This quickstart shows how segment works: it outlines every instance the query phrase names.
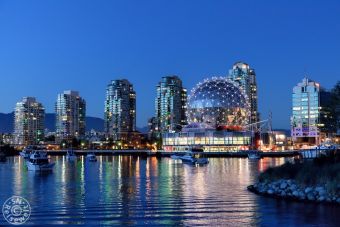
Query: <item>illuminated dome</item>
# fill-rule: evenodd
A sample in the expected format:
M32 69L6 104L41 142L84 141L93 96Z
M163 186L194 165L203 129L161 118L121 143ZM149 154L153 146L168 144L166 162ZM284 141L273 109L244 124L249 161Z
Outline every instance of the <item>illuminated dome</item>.
M196 124L205 125L212 128L231 129L237 130L242 128L242 126L248 124L250 113L248 99L244 92L239 88L237 84L230 80L222 77L218 78L214 77L213 78L204 80L203 83L199 83L191 92L188 98L188 105L187 116L189 125Z

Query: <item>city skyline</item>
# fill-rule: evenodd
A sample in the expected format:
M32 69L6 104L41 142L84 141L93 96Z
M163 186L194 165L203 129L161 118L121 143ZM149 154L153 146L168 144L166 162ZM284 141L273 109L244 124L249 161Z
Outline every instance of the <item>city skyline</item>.
M273 127L289 129L291 110L291 88L306 75L326 88L331 88L339 77L335 66L340 52L339 37L340 33L338 23L340 17L337 10L339 2L333 1L321 5L308 1L296 2L292 8L290 3L254 3L245 1L244 8L235 3L214 3L207 5L196 0L196 4L175 2L171 4L149 3L130 3L124 8L121 3L104 2L97 4L83 3L81 10L77 10L79 4L60 1L57 8L53 3L42 2L17 4L7 1L0 4L0 24L3 34L0 38L0 72L2 83L7 85L0 90L1 97L7 97L0 101L0 112L7 113L13 111L16 102L26 95L36 97L44 106L47 113L53 113L55 95L62 91L71 89L79 91L88 104L88 115L103 118L105 90L108 81L123 78L128 79L134 86L137 96L137 126L142 127L147 125L147 120L154 115L154 107L155 89L161 77L169 75L178 75L183 82L183 86L190 90L201 80L214 76L226 76L234 63L242 60L256 70L258 90L260 118L267 118L269 111L273 112ZM187 17L186 10L192 10L191 17ZM302 18L301 11L305 12Z
M291 125L291 121L290 120L292 108L290 107L288 114L288 122L285 124L281 124L287 126L283 127L279 127L281 126L275 127L275 126L278 120L278 119L273 118L273 124L275 128L279 128L289 130ZM151 115L146 117L146 121L145 122L141 124L137 120L136 126L140 128L148 126L148 120L153 117L155 113L151 113ZM53 109L49 109L45 107L46 106L50 106L50 103L45 103L41 102L44 106L46 114L47 113L55 113L55 103L53 103L52 108ZM335 78L335 83L329 87L327 87L323 86L320 82L315 80L311 77L310 77L306 75L301 79L306 78L315 81L319 83L321 87L327 90L333 88L331 87L335 85L336 80ZM105 122L105 110L104 111L96 115L86 114L86 116L97 117L103 119ZM29 95L25 95L21 97L21 99L25 97L33 97L38 99L42 99L42 97L40 97ZM7 113L14 112L15 107L15 103L14 105L14 109L11 111L7 112L0 109L0 113ZM266 116L262 116L263 115L260 108L259 113L264 119L268 119L268 115ZM155 87L154 91L158 91L157 90L158 83ZM270 114L270 112L276 112L275 110L271 110L267 112ZM136 119L139 119L140 115L139 117L137 113ZM228 73L227 75L226 75L221 76L227 78ZM128 79L124 79L120 79L117 80L126 80ZM65 89L68 90L76 90L74 89ZM258 93L261 93L261 90L259 90ZM291 100L287 100L291 103L292 105ZM207 77L203 79L207 79L210 77ZM137 105L138 103L138 98L136 103ZM105 109L105 104L103 105L104 109ZM257 99L261 100L261 97ZM260 103L259 106L263 106ZM234 62L237 63L242 61L237 61L239 62ZM192 89L190 87L189 91ZM155 100L151 100L151 102L153 101ZM90 109L94 109L92 108L90 107ZM105 102L105 98L104 101Z

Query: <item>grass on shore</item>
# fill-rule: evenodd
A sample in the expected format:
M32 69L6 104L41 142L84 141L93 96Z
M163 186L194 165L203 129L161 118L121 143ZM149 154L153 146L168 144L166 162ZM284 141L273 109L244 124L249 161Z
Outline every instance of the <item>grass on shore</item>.
M299 184L306 186L324 185L326 189L336 194L340 194L340 156L339 152L333 152L326 156L325 156L311 160L300 162L292 163L288 162L282 165L283 166L269 168L259 175L259 181L262 182L266 180L271 181L282 179L290 179L294 180Z

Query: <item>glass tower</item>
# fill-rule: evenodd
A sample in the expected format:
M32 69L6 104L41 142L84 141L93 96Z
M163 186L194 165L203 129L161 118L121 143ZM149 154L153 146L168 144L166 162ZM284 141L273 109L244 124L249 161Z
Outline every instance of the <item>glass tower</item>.
M227 77L238 84L248 97L248 102L249 100L251 114L250 117L250 123L254 123L259 121L258 104L257 88L256 77L255 71L249 67L249 65L243 62L238 62L233 65L233 68L229 71L229 75Z
M86 103L84 99L80 97L78 91L64 91L64 93L58 94L56 103L55 107L56 119L56 136L57 142L65 141L70 142L75 138L82 138L85 134L85 129L86 107Z
M157 86L157 94L155 102L155 112L156 128L159 133L170 131L179 131L186 122L186 109L187 95L187 91L182 85L182 81L176 76L165 76L167 77L162 77L162 79Z
M291 133L293 140L295 144L299 144L303 143L309 145L319 144L319 131L318 127L320 114L320 84L309 79L305 78L299 84L293 88L292 101Z
M17 103L15 109L15 116L14 123L15 121L14 130L14 143L20 145L36 145L41 143L44 139L44 126L45 112L44 108L41 103L37 102L34 97L24 97L22 101Z
M104 118L105 124L104 126L107 136L115 140L126 140L127 135L132 132L136 131L136 94L131 83L125 79L120 80L112 80L107 87L106 92L106 96Z

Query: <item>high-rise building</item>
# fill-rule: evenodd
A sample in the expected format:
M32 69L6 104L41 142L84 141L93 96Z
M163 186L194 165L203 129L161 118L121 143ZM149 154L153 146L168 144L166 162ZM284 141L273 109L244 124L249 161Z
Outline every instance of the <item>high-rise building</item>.
M258 104L257 88L256 77L255 71L249 67L249 65L243 62L238 62L233 65L233 68L229 71L229 75L227 77L238 84L248 97L248 99L250 106L251 114L250 119L250 123L254 123L259 121Z
M105 110L104 117L105 124L104 126L107 136L111 138L116 141L119 140L124 140L124 141L128 139L128 134L132 132L136 131L136 94L133 89L133 85L126 79L120 80L112 80L107 87L106 92Z
M81 139L85 134L86 104L85 100L79 96L79 92L75 91L69 91L71 90L58 94L56 103L55 107L56 119L56 141L59 142L64 141L70 143L74 138Z
M321 134L321 138L326 137L332 137L337 132L336 115L334 112L334 105L332 97L332 93L330 91L326 90L321 87L320 90L320 121L319 126Z
M186 122L186 111L187 93L187 89L183 88L182 81L176 76L165 76L167 77L162 77L162 79L157 86L157 94L155 102L155 113L156 127L159 133L171 131L179 131Z
M44 108L41 103L37 102L34 97L24 97L22 101L16 104L15 113L15 117L14 122L15 120L14 135L14 143L20 145L36 145L44 141L44 126L45 112Z
M319 144L320 140L320 132L319 128L320 116L320 87L319 83L318 83L306 78L304 78L301 83L299 83L293 88L292 101L291 133L292 134L293 142L296 144L301 144L312 145Z

